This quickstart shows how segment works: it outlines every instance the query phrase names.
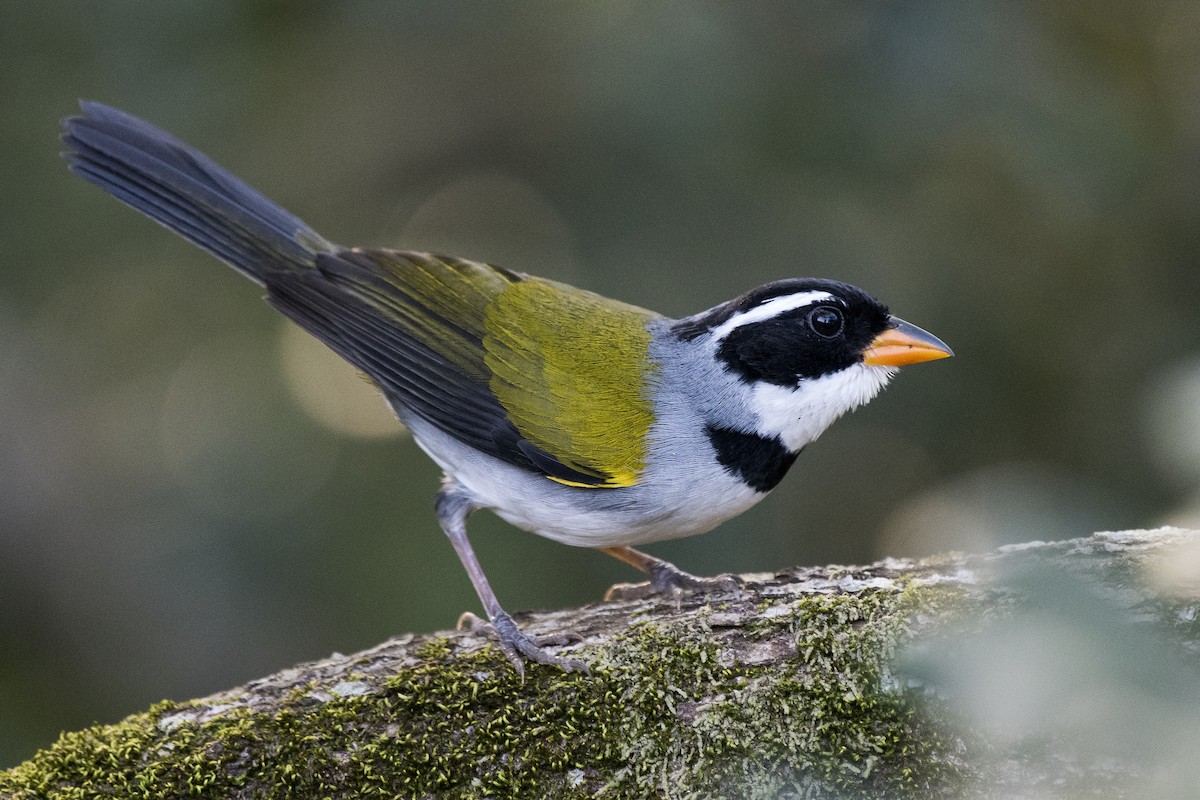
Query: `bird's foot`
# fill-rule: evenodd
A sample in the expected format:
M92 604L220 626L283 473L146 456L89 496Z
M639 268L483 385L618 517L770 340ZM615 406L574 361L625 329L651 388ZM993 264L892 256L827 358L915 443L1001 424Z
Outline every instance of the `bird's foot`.
M558 657L546 651L545 646L559 646L581 641L582 637L577 634L569 632L546 636L532 637L520 631L510 615L502 611L489 620L485 620L470 612L461 615L456 626L458 630L469 630L490 640L497 645L523 681L526 661L557 667L566 672L580 672L591 675L587 664L575 659Z
M654 595L667 595L674 598L678 607L683 593L700 593L709 592L728 593L740 597L741 581L733 575L728 574L711 577L699 577L686 572L665 561L656 559L648 566L650 581L637 584L618 584L611 586L605 595L605 601L642 600Z

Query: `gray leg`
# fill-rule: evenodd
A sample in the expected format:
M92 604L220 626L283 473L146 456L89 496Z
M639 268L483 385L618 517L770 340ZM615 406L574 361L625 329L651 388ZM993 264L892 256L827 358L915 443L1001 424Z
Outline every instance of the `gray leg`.
M468 541L466 530L466 519L477 507L468 493L452 479L447 478L438 494L436 510L440 525L452 544L478 595L489 621L484 622L473 615L464 615L474 629L494 640L517 672L524 678L524 663L526 659L543 664L557 666L568 672L575 671L588 672L586 665L577 660L557 657L545 651L538 642L520 631L511 617L500 605ZM553 637L552 643L562 643L571 637Z
M633 585L621 584L611 587L605 596L606 600L640 599L651 593L667 593L678 597L685 591L700 591L717 590L737 594L739 590L737 579L730 575L702 578L683 571L668 562L627 546L611 546L597 549L632 566L650 577L648 591Z

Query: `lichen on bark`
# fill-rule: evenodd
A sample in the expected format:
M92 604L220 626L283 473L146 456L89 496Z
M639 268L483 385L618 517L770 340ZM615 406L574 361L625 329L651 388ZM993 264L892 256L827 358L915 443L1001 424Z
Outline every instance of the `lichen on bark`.
M572 653L593 665L590 676L531 666L523 682L486 641L462 632L400 637L365 652L296 667L209 698L160 704L120 722L67 734L26 763L0 774L0 795L13 798L335 797L649 797L682 798L733 797L960 797L980 790L986 780L1008 780L988 741L930 685L904 672L913 643L986 628L989 621L1010 614L1014 594L986 577L996 564L1033 555L1072 563L1095 562L1110 570L1128 569L1125 552L1105 551L1115 541L1096 538L1009 553L913 562L891 560L867 567L796 570L772 576L748 576L738 594L632 600L526 617L522 622L532 633L572 627L583 637ZM1167 603L1159 616L1180 619L1177 607Z

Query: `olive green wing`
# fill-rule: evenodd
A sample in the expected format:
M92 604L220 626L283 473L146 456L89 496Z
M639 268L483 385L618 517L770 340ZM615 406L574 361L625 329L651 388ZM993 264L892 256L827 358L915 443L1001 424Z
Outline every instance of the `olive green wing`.
M649 360L650 335L646 325L655 316L650 312L554 282L531 278L508 286L487 308L484 345L490 388L523 438L574 471L603 479L598 485L614 487L634 485L645 466L646 437L653 419L647 392L656 370Z
M373 379L394 403L477 450L562 483L587 487L633 486L645 465L645 438L653 418L645 389L652 378L647 324L655 314L568 286L476 262L421 253L359 249L319 255L315 270L282 270L265 276L270 302Z

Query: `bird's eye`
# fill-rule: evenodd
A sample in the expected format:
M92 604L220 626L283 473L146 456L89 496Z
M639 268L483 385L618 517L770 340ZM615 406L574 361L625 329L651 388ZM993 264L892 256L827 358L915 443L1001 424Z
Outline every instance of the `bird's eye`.
M838 309L830 306L819 306L811 311L807 317L810 328L819 335L826 338L834 338L841 332L844 324L842 312Z

